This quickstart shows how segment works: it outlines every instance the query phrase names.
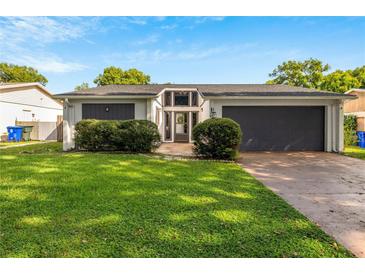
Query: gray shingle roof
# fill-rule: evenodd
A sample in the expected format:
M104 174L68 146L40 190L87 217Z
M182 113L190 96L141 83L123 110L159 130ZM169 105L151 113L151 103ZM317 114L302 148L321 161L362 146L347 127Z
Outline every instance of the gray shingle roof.
M166 88L173 89L196 89L204 96L214 97L227 96L308 96L349 97L353 97L353 96L342 94L299 87L295 87L286 85L256 84L150 84L148 85L110 85L91 88L81 91L77 91L59 94L55 96L57 98L87 96L139 96L143 97L154 96Z

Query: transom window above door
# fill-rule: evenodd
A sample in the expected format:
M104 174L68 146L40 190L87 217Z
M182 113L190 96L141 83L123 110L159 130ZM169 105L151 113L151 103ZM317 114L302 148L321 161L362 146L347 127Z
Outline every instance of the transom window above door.
M177 106L189 106L189 92L175 92L174 95L174 105Z
M198 92L196 91L166 91L163 95L163 106L188 106L192 107L194 106L198 106Z

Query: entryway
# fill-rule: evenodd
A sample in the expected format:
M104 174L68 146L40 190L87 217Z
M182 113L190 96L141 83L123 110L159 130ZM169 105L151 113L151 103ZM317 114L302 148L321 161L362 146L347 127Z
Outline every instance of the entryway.
M194 127L199 121L199 112L197 111L180 110L176 111L164 111L162 139L163 142L184 143L192 143L192 131Z
M175 115L175 142L189 142L189 113L187 112L176 112Z

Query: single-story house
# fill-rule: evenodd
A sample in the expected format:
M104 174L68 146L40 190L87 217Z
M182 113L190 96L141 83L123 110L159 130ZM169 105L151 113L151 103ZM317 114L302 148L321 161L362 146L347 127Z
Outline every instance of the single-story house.
M365 131L365 89L352 89L345 93L351 95L356 95L357 99L356 100L346 101L344 104L344 113L348 115L355 115L357 118L357 131Z
M240 124L243 134L242 143L240 147L241 151L318 151L339 152L343 150L343 100L356 98L356 96L282 85L252 84L151 84L149 85L111 85L92 88L85 90L59 94L55 98L64 100L64 124L63 149L68 150L74 148L74 129L77 122L83 119L146 119L155 122L158 126L163 142L192 142L192 128L198 123L212 117L226 117L231 118Z
M34 130L33 134L31 134L31 138L41 140L57 139L56 129L57 117L63 116L63 108L61 102L53 98L51 93L42 85L38 83L0 83L0 133L1 135L7 132L7 126L24 125L38 126Z

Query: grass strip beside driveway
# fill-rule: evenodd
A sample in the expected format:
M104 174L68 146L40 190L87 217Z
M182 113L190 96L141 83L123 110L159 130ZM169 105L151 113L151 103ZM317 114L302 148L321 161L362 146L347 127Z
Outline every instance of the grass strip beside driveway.
M360 159L365 160L365 149L357 146L349 146L345 147L344 155L351 157Z

